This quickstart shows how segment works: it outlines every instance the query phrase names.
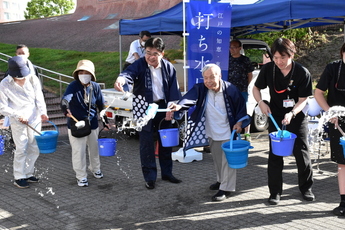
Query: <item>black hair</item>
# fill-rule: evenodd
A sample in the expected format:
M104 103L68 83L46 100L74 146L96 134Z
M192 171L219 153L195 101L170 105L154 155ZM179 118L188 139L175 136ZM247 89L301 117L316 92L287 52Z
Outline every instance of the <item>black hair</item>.
M233 39L233 41L232 39L230 43L233 42L237 42L240 48L241 46L242 48L242 45L241 41L237 39Z
M150 37L151 37L151 33L148 31L142 31L139 33L139 37L142 38L145 36Z
M16 48L16 50L23 48L28 48L26 45L22 44L18 44Z
M152 48L156 48L158 51L163 52L165 48L165 45L163 41L160 37L153 37L149 39L145 42L145 50L148 47Z
M285 54L287 54L290 58L295 52L296 54L296 49L294 44L291 40L284 38L277 38L272 45L271 50L273 55L277 52L282 55Z

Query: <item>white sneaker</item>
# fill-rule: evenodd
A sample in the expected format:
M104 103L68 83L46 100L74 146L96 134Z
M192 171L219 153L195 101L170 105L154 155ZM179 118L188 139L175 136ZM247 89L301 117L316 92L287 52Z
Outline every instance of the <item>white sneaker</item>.
M104 178L103 177L103 172L102 174L101 170L96 171L98 172L93 172L94 177L98 179Z
M83 187L87 187L88 185L88 183L87 178L85 178L81 180L77 180L78 186Z

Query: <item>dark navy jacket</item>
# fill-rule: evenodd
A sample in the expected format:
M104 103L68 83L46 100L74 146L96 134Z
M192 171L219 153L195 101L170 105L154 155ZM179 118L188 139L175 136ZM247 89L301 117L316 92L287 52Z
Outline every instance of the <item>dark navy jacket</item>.
M152 79L150 69L144 57L137 60L119 75L120 77L124 77L128 86L130 91L133 89L133 114L135 120L144 116L149 104L153 102ZM161 69L163 81L163 89L166 103L173 101L178 101L181 97L181 91L180 93L176 75L176 71L174 67L171 63L164 59L161 59Z
M205 146L209 144L208 143L205 131L205 112L207 101L207 95L208 89L203 83L199 83L194 85L192 89L187 92L178 103L182 108L180 111L175 113L175 119L181 119L184 111L194 106L196 107L188 119L185 143L185 149L189 149L195 147ZM250 123L250 116L247 115L246 108L246 103L241 93L236 86L226 81L221 80L223 81L223 94L230 127L232 128L237 122L242 121L242 128L248 126ZM230 135L229 137L224 139L230 139Z
M66 115L69 108L74 117L78 120L83 120L88 116L89 104L84 102L84 87L79 81L75 80L69 84L62 98L61 105L62 110ZM90 116L91 125L91 129L96 129L98 126L97 108L100 112L104 107L104 100L102 95L100 86L95 82L91 81L92 86L93 90L92 94ZM68 128L70 128L70 117L67 121ZM88 96L90 92L90 84L87 88Z

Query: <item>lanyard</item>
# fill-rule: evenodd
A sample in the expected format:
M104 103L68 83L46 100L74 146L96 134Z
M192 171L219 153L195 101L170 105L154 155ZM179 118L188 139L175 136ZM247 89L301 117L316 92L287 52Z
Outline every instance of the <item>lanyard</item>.
M287 89L279 90L281 91L276 90L275 83L275 66L276 66L274 63L273 68L273 85L275 92L279 94L282 93L286 92L288 89L288 91L292 90L288 87L291 85L291 80L294 72L295 64L296 63L292 62L292 66L293 64L291 72L288 74L290 74L289 83L286 88Z
M335 88L339 91L345 91L345 89L339 89L338 87L338 83L340 76L341 70L342 62L341 60L338 71L337 81L335 85Z

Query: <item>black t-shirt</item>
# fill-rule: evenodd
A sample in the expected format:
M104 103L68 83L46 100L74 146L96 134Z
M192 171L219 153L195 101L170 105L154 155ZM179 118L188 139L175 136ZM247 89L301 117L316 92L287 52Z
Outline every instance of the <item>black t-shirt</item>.
M248 73L250 73L254 71L254 67L253 67L249 58L245 56L241 55L240 57L236 58L235 58L230 55L229 60L228 81L235 85L241 92L247 92L248 84Z
M292 67L288 75L284 77L279 68L275 64L274 62L270 62L263 66L255 83L255 86L261 89L269 87L270 97L270 108L273 115L283 116L294 108L292 107L285 108L283 105L283 100L288 99L294 99L295 103L299 102L298 101L299 97L307 97L312 95L312 88L311 77L309 71L304 67L298 63L294 62Z
M327 102L329 106L345 106L345 64L340 60L339 60L328 64L324 70L316 87L317 88L323 91L329 90L328 91L327 98ZM341 67L340 75L339 73L339 67ZM338 78L339 75L339 80Z

